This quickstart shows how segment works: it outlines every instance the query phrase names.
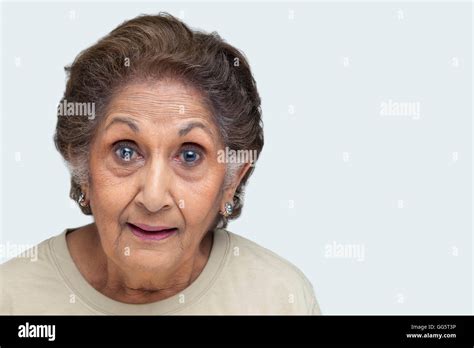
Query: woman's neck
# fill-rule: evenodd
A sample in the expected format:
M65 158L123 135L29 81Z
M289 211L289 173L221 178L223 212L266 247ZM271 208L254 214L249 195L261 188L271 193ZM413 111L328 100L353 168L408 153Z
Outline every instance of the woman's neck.
M213 233L209 232L204 237L195 253L181 264L177 270L170 270L167 274L161 273L158 277L156 271L122 269L106 256L103 250L95 224L89 224L67 235L67 243L72 257L81 274L95 289L108 297L120 302L135 304L142 304L156 302L173 296L184 290L197 278L204 268L209 258L213 242Z

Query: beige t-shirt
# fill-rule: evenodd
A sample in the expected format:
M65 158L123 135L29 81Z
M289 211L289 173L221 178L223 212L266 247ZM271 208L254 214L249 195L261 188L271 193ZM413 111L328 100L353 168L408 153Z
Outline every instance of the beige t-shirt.
M116 301L102 294L89 284L78 270L69 252L66 241L66 234L75 229L67 229L60 234L41 242L37 247L37 258L17 257L0 265L0 314L109 314L132 315L189 314L321 314L311 283L298 268L274 253L243 237L223 229L215 229L214 240L208 261L201 273L188 287L181 292L163 300L147 304L129 304Z

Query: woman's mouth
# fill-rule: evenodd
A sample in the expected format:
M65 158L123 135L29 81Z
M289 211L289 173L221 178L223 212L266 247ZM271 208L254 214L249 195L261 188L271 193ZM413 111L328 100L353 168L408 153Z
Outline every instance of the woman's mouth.
M132 233L136 236L143 240L161 240L166 238L176 233L178 229L173 227L161 226L151 226L143 224L137 224L127 223Z

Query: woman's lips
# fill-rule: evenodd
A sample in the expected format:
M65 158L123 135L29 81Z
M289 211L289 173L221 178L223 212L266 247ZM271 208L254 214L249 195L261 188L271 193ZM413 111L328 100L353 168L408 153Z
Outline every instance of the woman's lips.
M144 224L136 223L129 223L145 231L155 232L163 230L168 230L174 228L170 226L153 226Z
M164 226L152 226L141 224L136 224L128 223L132 233L141 239L146 240L159 240L164 239L172 235L177 232L177 228L168 227Z

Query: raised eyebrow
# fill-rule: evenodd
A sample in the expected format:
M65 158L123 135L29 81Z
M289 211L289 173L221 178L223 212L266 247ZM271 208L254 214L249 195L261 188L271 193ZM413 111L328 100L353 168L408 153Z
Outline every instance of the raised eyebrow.
M192 129L197 128L201 128L206 132L212 137L214 136L213 132L203 123L196 121L194 121L189 123L184 126L178 131L178 135L182 137L189 133ZM140 132L139 127L135 120L129 117L123 116L117 116L112 119L106 127L105 130L106 130L114 124L117 123L124 123L128 125L131 129L133 131L136 133Z
M106 127L105 130L106 130L111 126L116 123L124 123L128 125L131 129L133 131L137 134L140 130L136 122L136 121L129 117L121 116L117 116L112 119Z
M180 136L184 136L189 133L192 129L196 128L200 128L207 132L212 138L214 136L210 129L207 126L200 122L195 121L187 124L178 131L178 135Z

